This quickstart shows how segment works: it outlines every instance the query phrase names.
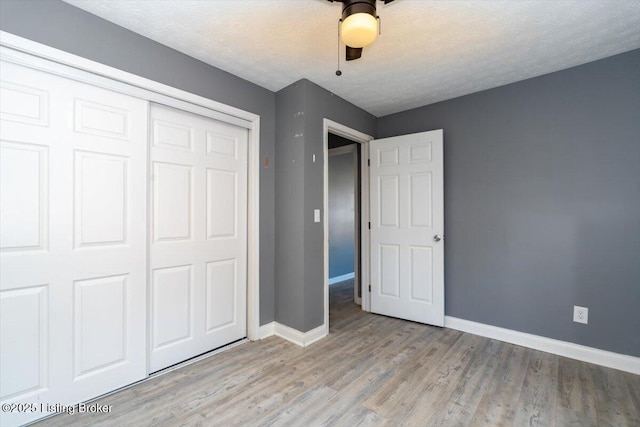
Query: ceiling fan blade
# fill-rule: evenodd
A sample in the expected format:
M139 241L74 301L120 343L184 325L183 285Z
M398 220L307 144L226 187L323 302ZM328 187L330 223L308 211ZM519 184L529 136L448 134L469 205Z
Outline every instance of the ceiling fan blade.
M362 56L362 52L363 48L355 48L348 46L346 46L346 61L350 61L353 60L358 59Z

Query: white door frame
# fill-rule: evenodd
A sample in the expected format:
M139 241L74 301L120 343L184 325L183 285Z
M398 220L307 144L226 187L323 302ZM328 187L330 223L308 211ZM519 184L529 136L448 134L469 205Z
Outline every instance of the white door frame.
M360 215L361 223L360 238L362 251L360 268L361 272L360 281L362 289L362 310L370 312L370 301L368 289L369 279L369 235L368 231L369 211L369 186L368 175L369 141L374 140L371 136L328 119L323 118L323 157L324 161L323 182L323 193L324 243L324 324L328 335L329 327L329 244L328 217L329 213L328 198L329 189L328 180L328 134L331 133L361 144L361 194Z
M201 115L249 129L248 166L248 188L247 295L247 337L251 340L259 340L259 184L260 162L260 116L231 106L124 71L54 48L0 30L0 57L4 60L114 91Z

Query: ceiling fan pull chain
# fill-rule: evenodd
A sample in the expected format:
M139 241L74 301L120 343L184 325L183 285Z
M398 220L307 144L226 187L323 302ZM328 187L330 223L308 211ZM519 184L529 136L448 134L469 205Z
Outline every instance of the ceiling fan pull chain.
M340 25L342 21L342 19L341 18L338 22L338 42L337 46L338 60L338 65L336 73L337 76L341 76L342 74L342 72L340 70L340 35L341 37L340 30Z
M378 35L381 35L381 20L379 16L376 17L376 18L378 22Z

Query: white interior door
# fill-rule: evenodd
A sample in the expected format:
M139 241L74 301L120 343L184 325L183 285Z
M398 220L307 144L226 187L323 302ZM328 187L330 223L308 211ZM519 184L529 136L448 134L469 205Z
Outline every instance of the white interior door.
M371 312L409 320L441 326L444 324L444 272L443 153L443 130L425 132L375 140L370 142L370 160L371 272Z
M150 372L156 371L242 338L246 336L247 228L247 155L248 133L245 129L203 117L157 105L151 105L151 136L152 210L150 292Z
M46 404L71 404L83 401L146 377L146 240L147 124L148 104L144 101L2 61L1 85L0 168L0 394L2 403L31 403L25 412L0 412L0 426L19 424L39 417L48 412Z

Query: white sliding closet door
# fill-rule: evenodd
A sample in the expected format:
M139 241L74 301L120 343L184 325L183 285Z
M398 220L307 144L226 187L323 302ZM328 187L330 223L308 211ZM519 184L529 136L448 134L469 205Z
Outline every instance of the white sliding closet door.
M151 214L152 222L151 239L150 372L156 371L242 338L246 336L247 233L247 154L248 130L203 117L157 105L151 105L151 158L152 188Z
M47 403L70 404L80 402L144 378L146 374L146 286L147 102L10 63L2 62L1 85L0 224L0 372L0 391L2 403L28 402L35 405L25 412L1 413L0 426L18 424L43 416Z

